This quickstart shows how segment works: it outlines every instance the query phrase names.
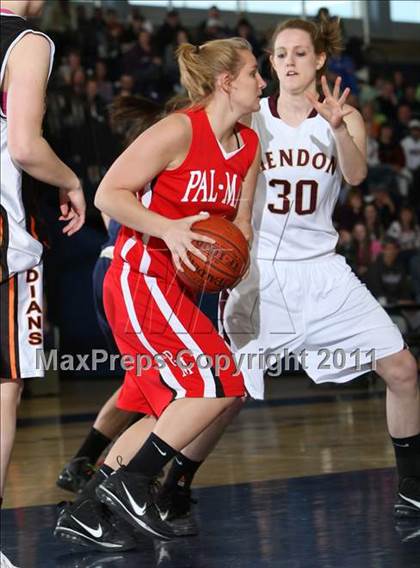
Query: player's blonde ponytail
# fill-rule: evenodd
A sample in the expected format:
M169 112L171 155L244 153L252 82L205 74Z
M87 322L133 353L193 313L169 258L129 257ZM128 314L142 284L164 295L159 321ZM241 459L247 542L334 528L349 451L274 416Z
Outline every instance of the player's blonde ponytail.
M208 98L214 93L217 76L224 72L228 72L233 78L237 76L243 64L240 54L241 50L253 51L248 41L242 38L230 38L210 41L200 46L195 46L188 43L181 44L176 53L180 69L181 83L185 88L192 105L204 105Z

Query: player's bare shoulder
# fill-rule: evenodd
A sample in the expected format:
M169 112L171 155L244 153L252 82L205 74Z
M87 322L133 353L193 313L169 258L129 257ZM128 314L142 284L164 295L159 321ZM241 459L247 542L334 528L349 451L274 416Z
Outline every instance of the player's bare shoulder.
M192 126L191 121L187 114L180 112L175 112L162 119L150 129L151 134L158 135L161 139L166 141L165 144L170 150L171 161L167 166L167 169L176 169L184 161L189 151L192 141Z
M11 50L6 69L3 89L8 90L9 81L11 76L23 77L23 79L30 80L31 76L37 76L37 78L44 78L44 75L48 75L48 71L50 66L51 50L52 48L49 40L45 35L28 32L14 46Z
M45 60L49 61L51 50L51 44L49 40L45 35L38 33L34 33L28 32L16 43L11 52L9 59L9 63L24 61L28 59L33 63L35 61Z

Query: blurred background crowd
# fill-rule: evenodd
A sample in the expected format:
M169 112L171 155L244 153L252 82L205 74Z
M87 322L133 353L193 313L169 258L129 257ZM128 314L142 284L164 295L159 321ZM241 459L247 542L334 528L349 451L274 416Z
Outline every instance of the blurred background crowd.
M79 313L81 297L90 286L91 269L105 234L99 214L93 207L93 196L101 178L121 149L121 133L110 124L109 109L115 98L138 94L162 103L174 94L182 93L175 54L178 44L187 41L198 44L208 40L233 36L245 37L252 45L264 78L268 81L267 94L277 89L271 75L267 50L272 28L263 32L255 30L248 15L239 15L235 26L226 25L223 11L215 6L204 12L202 21L193 27L185 25L180 12L170 9L159 24L153 23L144 16L138 7L130 7L128 15L122 17L115 8L95 7L95 3L74 3L62 1L52 3L40 25L56 43L55 67L49 89L45 129L47 137L57 152L78 174L83 181L89 204L88 224L78 237L81 246L68 248L58 229L50 238L63 241L50 258L49 289L55 291L48 300L49 319L60 327L64 344L68 338L75 352L87 343L84 331L68 324L68 313ZM342 54L329 62L328 77L332 82L338 74L343 78L343 88L349 86L352 93L349 100L363 115L368 132L368 177L359 187L344 186L335 216L336 227L339 232L338 252L344 255L359 277L391 312L406 335L420 338L419 311L413 308L420 303L420 85L420 67L409 73L395 66L372 65L366 60L360 39L348 36L343 26L346 47ZM83 313L95 329L94 313L86 303ZM78 264L77 281L70 274ZM98 333L95 343L102 344ZM63 302L69 312L63 314Z

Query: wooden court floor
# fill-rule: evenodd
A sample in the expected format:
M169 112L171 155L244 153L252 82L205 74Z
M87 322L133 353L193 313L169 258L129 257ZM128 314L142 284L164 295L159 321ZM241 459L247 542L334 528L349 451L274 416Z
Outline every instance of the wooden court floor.
M268 389L269 398L265 403L254 402L247 404L235 421L228 429L216 449L196 476L196 487L232 484L389 467L394 466L393 451L386 432L383 389L380 383L369 389L360 389L347 386L338 388L312 387L306 377L293 376L284 378L270 379ZM95 381L63 382L59 396L35 398L22 401L19 413L19 428L3 507L10 508L55 503L71 495L55 486L56 477L62 466L76 451L92 423L95 415L101 404L119 383L112 381Z
M268 399L263 403L249 402L226 432L219 445L200 470L196 479L194 496L198 498L195 513L201 528L199 536L167 542L144 539L130 552L105 554L75 546L71 547L53 537L57 512L55 503L73 496L55 487L58 472L77 449L91 425L99 407L118 384L110 381L81 381L63 382L59 396L29 399L22 402L17 439L2 516L1 547L19 568L191 568L420 568L420 518L411 523L395 521L393 514L396 485L393 453L386 430L384 389L379 382L367 389L357 382L345 387L312 387L305 377L294 376L268 380Z

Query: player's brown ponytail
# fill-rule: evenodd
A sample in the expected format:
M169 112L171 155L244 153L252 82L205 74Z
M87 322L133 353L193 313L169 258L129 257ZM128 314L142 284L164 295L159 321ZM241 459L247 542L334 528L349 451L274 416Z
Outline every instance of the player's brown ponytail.
M324 74L328 58L338 55L342 50L342 37L339 19L322 16L319 22L315 22L298 18L290 19L280 23L274 31L271 41L271 52L273 52L276 39L279 33L287 29L297 29L305 31L310 35L315 53L318 55L324 52L327 57L323 67L317 71L317 78Z
M204 105L207 99L213 94L215 87L215 83L217 76L224 72L228 72L234 79L237 76L243 64L240 54L240 50L246 50L253 51L248 41L242 38L230 38L210 41L200 46L195 46L188 43L181 44L176 53L180 69L181 83L186 88L191 105Z
M318 31L319 43L324 46L324 50L327 55L327 58L339 55L343 48L342 41L342 36L340 24L340 20L337 18L330 18L322 16L318 24Z
M149 99L139 96L134 95L132 96L120 96L115 98L110 107L110 123L113 130L123 138L124 147L130 145L139 135L158 121L163 116L163 109L161 105Z

